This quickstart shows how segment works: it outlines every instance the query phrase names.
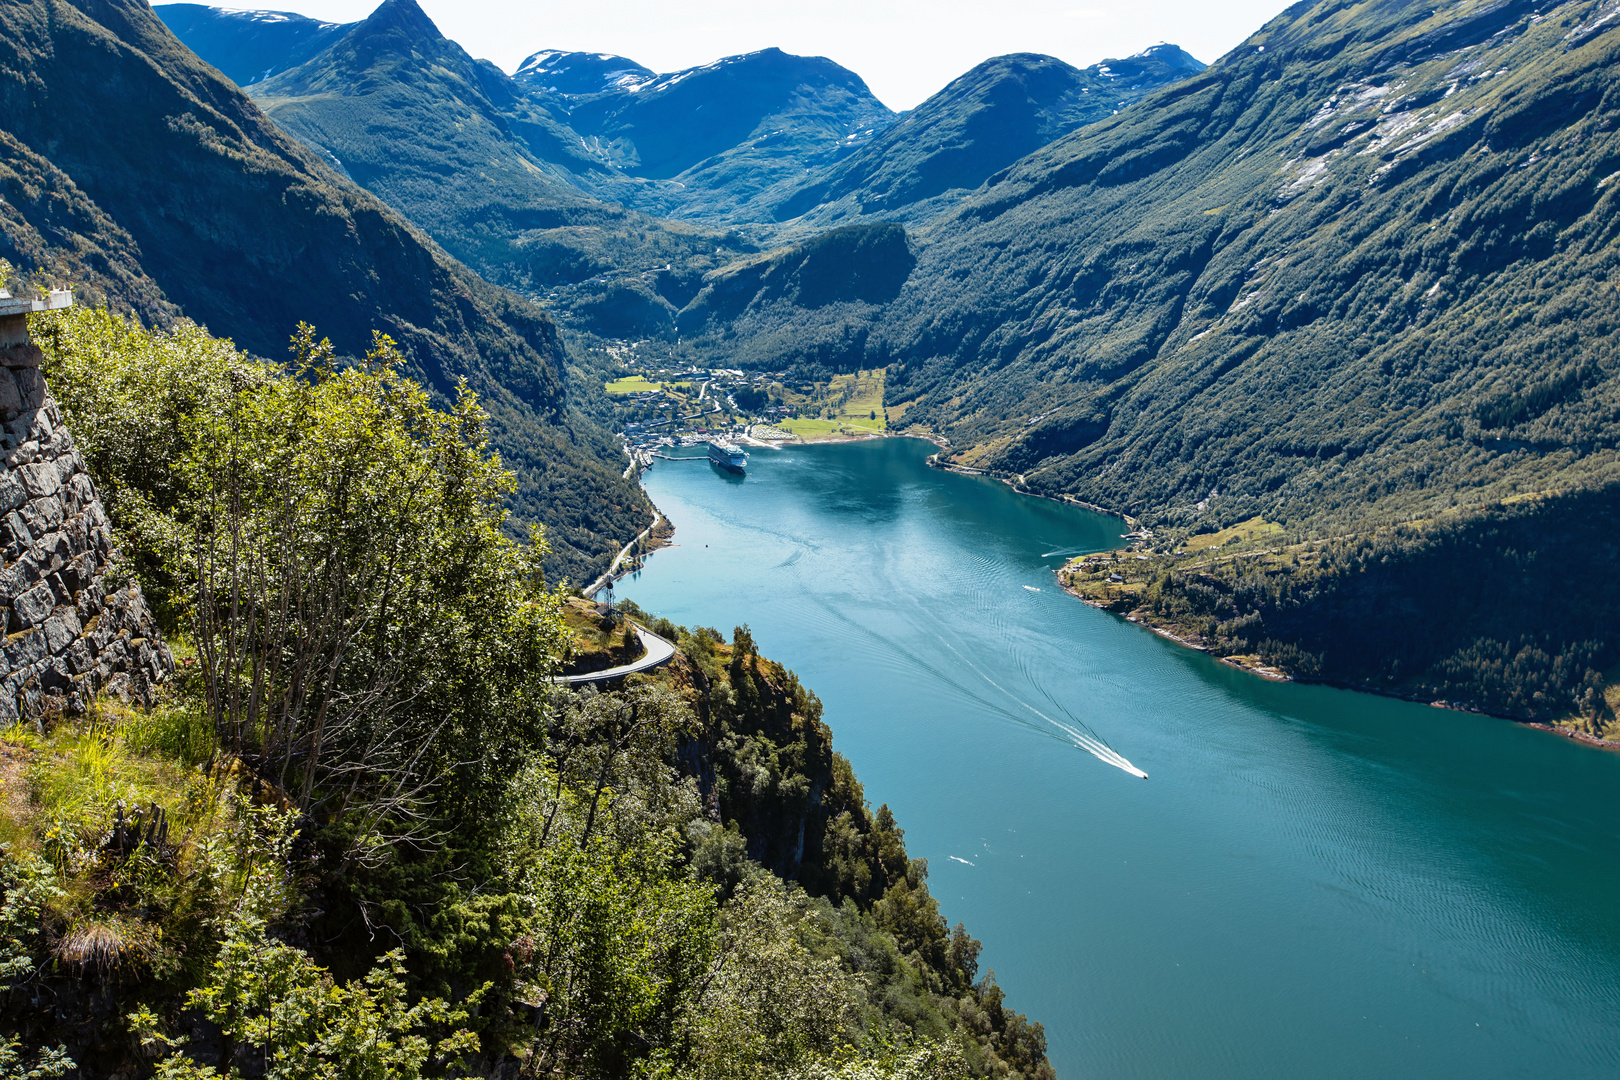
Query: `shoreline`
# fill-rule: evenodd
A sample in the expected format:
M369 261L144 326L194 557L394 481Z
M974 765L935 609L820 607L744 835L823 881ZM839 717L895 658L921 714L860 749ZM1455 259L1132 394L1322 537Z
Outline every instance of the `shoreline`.
M616 582L640 569L648 556L665 547L671 546L675 526L654 503L654 519L650 525L622 548L607 570L580 593L587 599L594 599L598 593L609 588ZM652 545L644 549L639 559L632 559L621 568L633 546L650 537L653 541ZM638 471L636 483L640 483L640 475ZM660 525L668 527L660 532Z
M858 434L830 432L806 436L793 434L791 438L781 440L761 439L751 434L742 436L738 441L766 448L778 449L788 445L799 444L805 445L831 443L859 442L890 438L914 438L930 442L942 448L948 447L948 441L931 432L899 431L885 430L881 431L867 430Z
M1136 615L1135 612L1121 613L1104 604L1085 597L1072 587L1063 583L1059 571L1053 573L1059 589L1092 608L1109 613L1132 625L1143 628L1180 646L1206 655L1230 668L1269 681L1324 686L1402 700L1417 704L1499 720L1561 736L1597 749L1620 753L1620 740L1606 739L1589 733L1544 722L1500 715L1463 705L1375 686L1330 679L1302 679L1266 665L1244 663L1233 657L1214 656L1205 647Z
M1140 522L1128 514L1092 503L1074 496L1054 496L1032 491L1021 485L1013 478L997 475L987 470L958 465L940 460L940 454L934 454L927 459L928 466L937 470L965 475L985 477L1005 485L1020 495L1057 502L1064 505L1075 506L1106 516L1116 518L1136 530L1140 528ZM944 449L949 445L944 439L929 438Z

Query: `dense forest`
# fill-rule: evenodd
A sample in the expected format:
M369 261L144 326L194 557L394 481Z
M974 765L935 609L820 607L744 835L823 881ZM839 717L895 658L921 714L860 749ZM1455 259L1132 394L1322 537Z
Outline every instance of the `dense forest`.
M0 1067L6 1075L239 1076L1051 1077L1041 1028L1010 1010L964 927L948 928L886 805L872 811L807 687L756 651L747 630L686 629L630 610L681 646L672 667L611 690L570 692L549 680L565 650L561 594L543 578L543 534L522 545L508 535L502 501L514 481L489 450L488 418L470 392L445 409L403 373L404 359L384 335L353 364L307 325L287 366L258 361L193 327L153 333L106 311L76 309L34 319L48 378L179 663L162 701L151 710L104 698L86 716L43 715L0 732Z
M1213 534L1168 530L1138 542L1126 557L1083 557L1063 570L1064 583L1086 599L1164 629L1212 653L1307 680L1334 682L1531 721L1556 723L1594 736L1620 736L1617 646L1611 628L1620 613L1620 587L1614 575L1620 491L1608 486L1512 500L1504 504L1344 535L1305 539L1259 518Z

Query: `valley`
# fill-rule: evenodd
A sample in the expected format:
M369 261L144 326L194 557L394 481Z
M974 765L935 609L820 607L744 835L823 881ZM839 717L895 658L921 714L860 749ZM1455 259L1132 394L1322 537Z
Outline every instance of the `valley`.
M414 0L385 0L356 21L137 0L0 0L0 299L75 296L6 323L0 356L36 394L6 405L0 606L11 610L0 747L0 1076L316 1077L343 1063L368 1075L816 1080L1048 1080L1062 1076L1611 1075L1615 1070L1614 747L1620 739L1620 19L1617 0L1295 3L1207 64L1168 41L1083 66L1034 50L985 57L908 110L890 108L855 70L771 44L662 72L626 56L518 41L505 68L469 53ZM133 697L97 657L161 657ZM137 633L98 620L102 602L151 607ZM118 580L81 567L93 547Z

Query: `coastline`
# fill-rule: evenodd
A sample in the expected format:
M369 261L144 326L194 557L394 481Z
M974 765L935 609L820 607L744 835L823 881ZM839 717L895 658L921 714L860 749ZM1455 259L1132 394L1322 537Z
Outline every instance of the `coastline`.
M1006 485L1018 494L1082 508L1095 513L1119 519L1135 530L1141 528L1138 520L1122 512L1098 505L1069 495L1055 496L1032 491L1020 483L1022 477L1014 478L996 475L988 470L958 465L942 460L940 454L933 454L927 460L929 466L938 470L965 475L986 477ZM918 436L927 438L943 449L948 448L948 440L933 436Z
M948 441L934 433L925 431L862 430L858 433L830 432L808 435L795 435L788 433L791 437L784 439L762 439L749 433L736 440L751 445L776 449L787 445L856 442L890 438L916 438L931 442L942 448L948 446Z
M1585 732L1548 723L1497 714L1440 699L1411 694L1376 686L1328 679L1302 679L1270 666L1250 661L1249 657L1214 656L1203 646L1164 627L1155 624L1133 612L1120 612L1109 605L1089 598L1063 582L1059 571L1053 570L1053 574L1059 588L1086 605L1111 614L1132 625L1144 628L1180 646L1206 655L1231 668L1268 681L1327 686L1407 701L1432 707L1497 719L1558 735L1597 749L1620 752L1620 740L1607 739Z

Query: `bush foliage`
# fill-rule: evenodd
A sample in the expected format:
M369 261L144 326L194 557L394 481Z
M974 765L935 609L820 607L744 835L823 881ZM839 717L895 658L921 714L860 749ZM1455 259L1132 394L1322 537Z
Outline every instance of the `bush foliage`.
M948 930L888 808L872 813L820 716L820 703L786 670L759 657L749 635L659 626L683 645L671 671L616 690L568 692L549 681L564 648L560 601L541 576L544 536L519 545L504 527L509 476L488 450L485 415L470 393L446 410L406 377L387 338L351 365L304 327L290 369L254 362L192 328L150 335L101 312L55 319L52 378L107 496L109 513L163 609L181 664L167 701L152 712L102 705L88 719L0 733L1 950L5 1067L173 1077L564 1075L583 1077L1050 1076L1041 1029L1006 1008L964 928Z

